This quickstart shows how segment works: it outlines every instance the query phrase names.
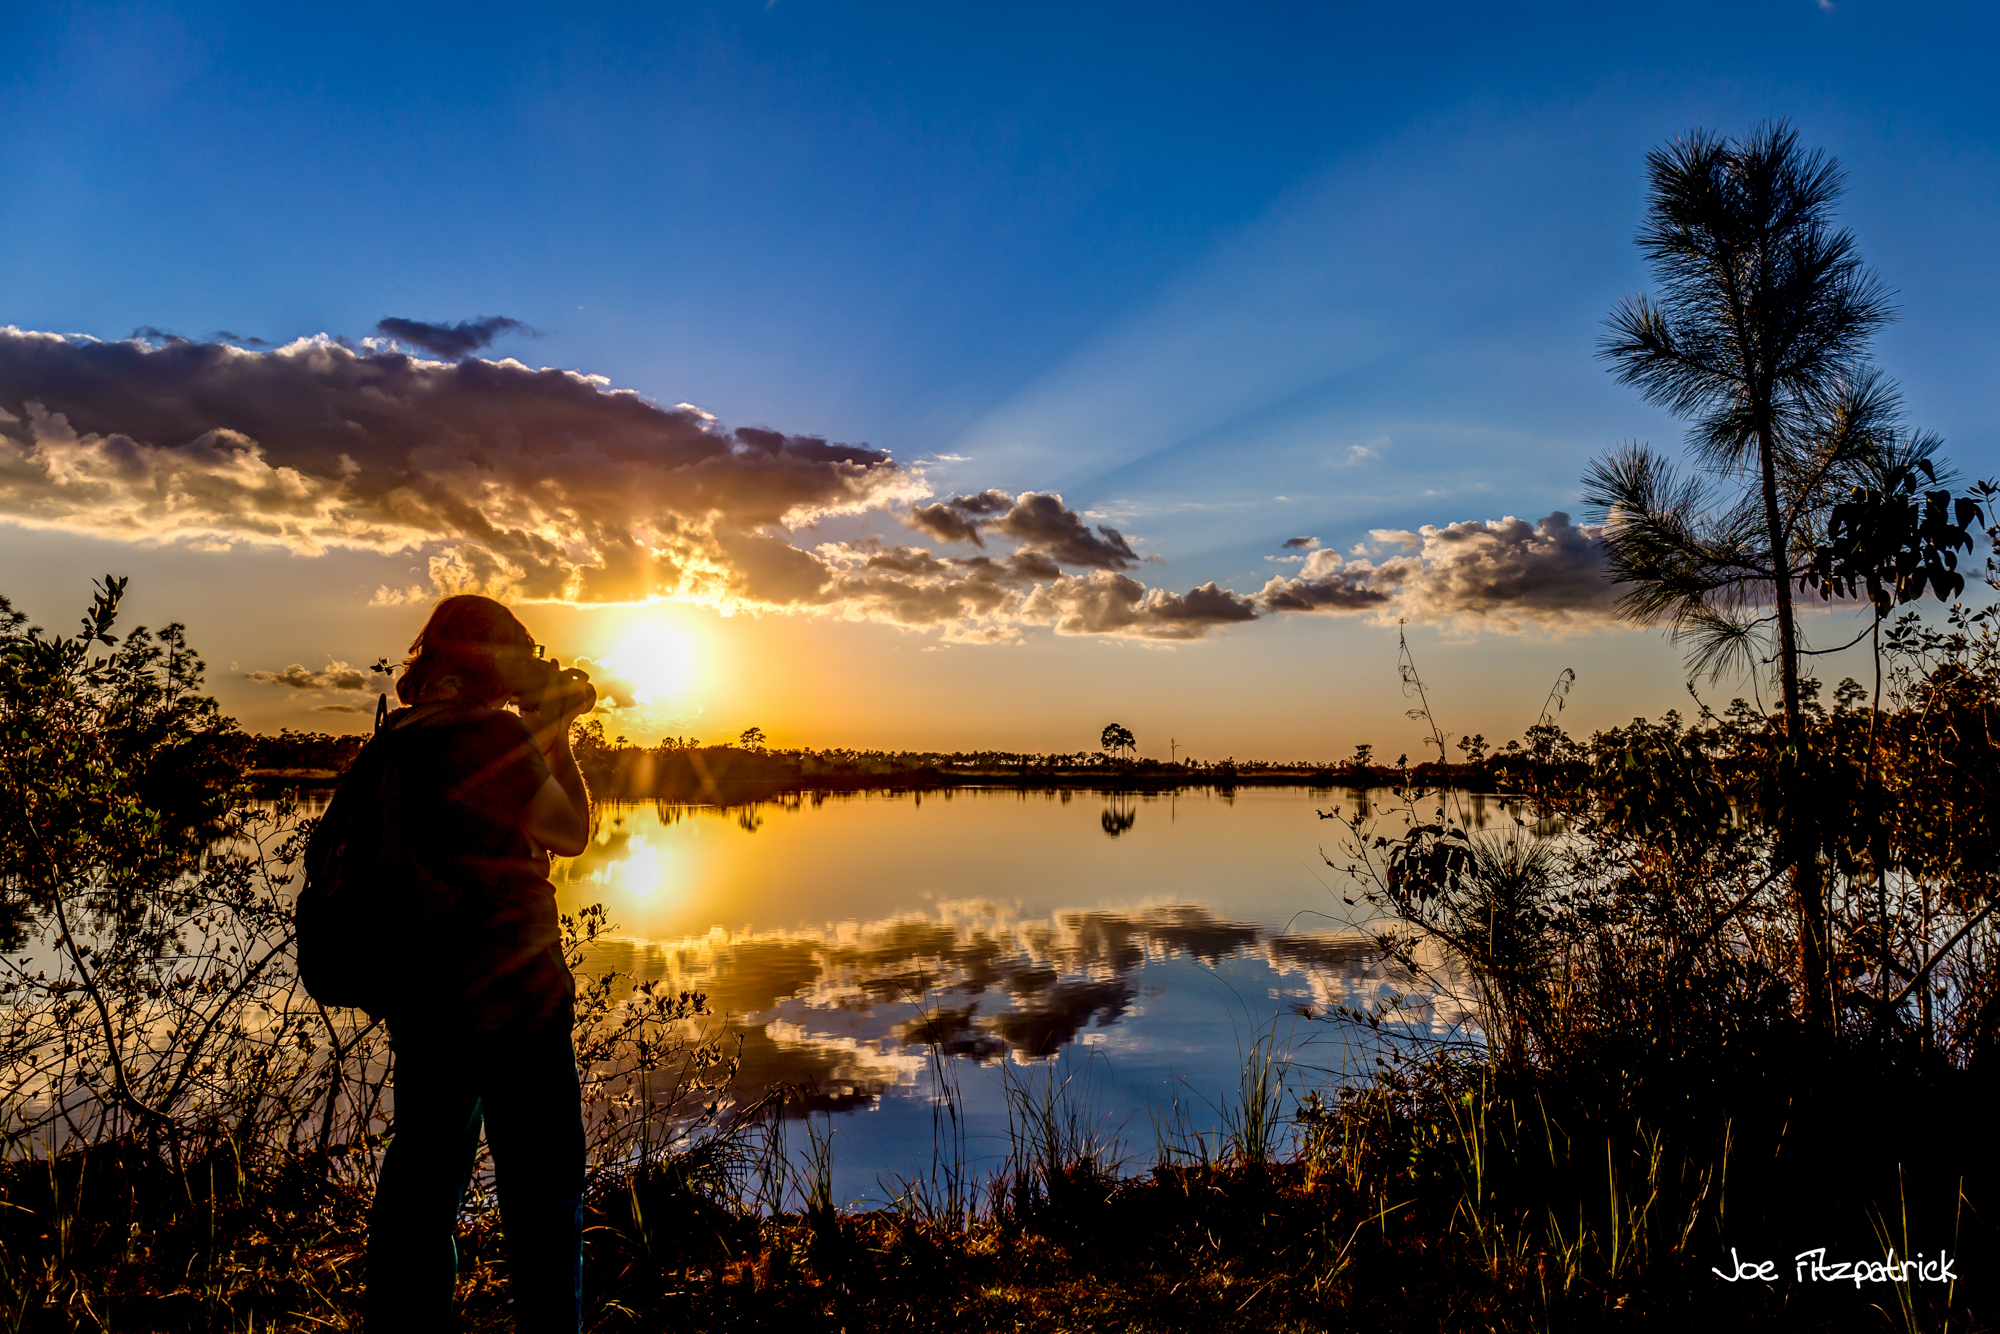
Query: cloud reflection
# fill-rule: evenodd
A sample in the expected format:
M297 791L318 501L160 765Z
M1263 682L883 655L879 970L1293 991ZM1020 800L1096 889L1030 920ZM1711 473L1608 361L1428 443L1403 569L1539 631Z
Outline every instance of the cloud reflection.
M1460 1017L1455 1009L1422 995L1422 981L1383 957L1372 939L1361 934L1283 934L1222 917L1199 903L1176 903L1117 910L1074 910L1028 919L988 902L941 904L932 915L904 914L866 923L848 922L817 931L731 933L721 930L673 944L630 940L600 943L585 970L614 969L704 993L743 1049L738 1095L751 1099L780 1084L807 1089L809 1102L834 1107L879 1097L894 1085L914 1083L935 1045L947 1056L985 1062L1042 1060L1136 1016L1140 969L1181 958L1215 969L1232 960L1258 957L1282 978L1297 978L1294 1001L1317 1009L1419 995L1403 1017L1432 1025ZM616 847L644 850L644 841L615 829L596 851L571 866L571 876L601 874L591 858L609 859Z

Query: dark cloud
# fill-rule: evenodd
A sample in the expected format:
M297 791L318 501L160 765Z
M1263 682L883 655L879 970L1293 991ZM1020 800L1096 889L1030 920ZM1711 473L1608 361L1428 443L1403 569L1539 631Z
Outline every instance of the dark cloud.
M1255 597L1261 608L1271 612L1353 612L1380 606L1391 599L1385 586L1394 585L1404 568L1392 561L1379 568L1364 561L1348 567L1337 553L1318 548L1309 555L1300 576L1293 578L1273 577Z
M982 530L998 533L1042 554L1042 564L1052 572L1042 577L1054 577L1054 567L1050 563L1120 571L1138 563L1140 558L1118 530L1099 524L1094 531L1078 512L1067 508L1059 494L1022 493L1018 499L999 489L957 496L946 501L913 508L904 519L911 527L941 541L985 545Z
M1423 569L1404 582L1400 605L1415 619L1486 618L1500 621L1545 623L1578 619L1608 619L1615 615L1616 594L1610 580L1600 528L1574 525L1567 513L1556 511L1532 525L1513 516L1495 521L1470 521L1421 529Z
M1343 612L1364 610L1382 605L1390 600L1390 594L1366 585L1367 575L1344 573L1317 580L1271 580L1255 599L1268 612Z
M1099 524L1094 534L1076 511L1066 508L1060 495L1025 492L1005 512L987 523L987 528L1042 551L1061 564L1119 571L1139 562L1139 558L1118 530Z
M218 331L211 336L213 340L253 349L264 349L274 346L268 340L252 336L240 336L228 331Z
M941 627L949 640L993 642L1018 636L1011 623L976 626L970 623L993 617L1009 621L1023 594L1009 567L986 557L943 559L922 548L827 544L818 549L817 558L829 564L829 582L821 595L825 603L851 617L884 621L913 628Z
M949 542L968 542L984 547L976 523L947 504L939 503L912 508L905 520L913 528L940 541Z
M871 450L866 444L854 445L829 442L821 436L789 435L762 428L743 427L732 433L744 452L816 463L871 463L887 458L886 451Z
M986 517L1003 513L1015 504L1014 498L1006 492L998 489L989 489L979 493L955 496L949 503L951 507L966 515Z
M333 714L364 715L374 712L374 707L340 703L314 705L310 712Z
M1109 571L1097 571L1085 576L1065 575L1051 583L1039 585L1021 604L1023 618L1051 624L1059 634L1108 634L1160 640L1195 640L1217 626L1254 621L1260 613L1255 600L1218 587L1213 581L1182 594L1145 586L1128 576Z
M1514 517L1429 526L1414 531L1376 530L1371 533L1376 549L1396 548L1408 553L1374 563L1364 559L1347 563L1331 550L1313 550L1298 578L1272 578L1255 599L1265 611L1334 612L1374 611L1380 617L1518 632L1528 629L1606 623L1616 618L1616 590L1610 581L1600 529L1576 525L1560 510L1532 524Z
M979 532L980 521L1006 512L1014 506L1014 498L1005 491L990 489L985 492L955 496L946 501L913 508L904 519L912 527L943 542L968 542L984 547L984 542Z
M1297 536L1286 540L1282 545L1283 549L1309 551L1316 549L1321 545L1318 538L1310 536Z
M537 338L538 332L519 320L502 316L489 316L451 324L433 323L397 317L386 317L376 324L377 331L400 342L454 360L489 346L502 334L518 333Z
M1045 552L1029 548L1017 551L1009 558L1008 567L1012 577L1029 580L1052 580L1062 577L1062 570Z
M942 577L948 575L953 567L927 549L904 546L877 551L866 559L865 568L871 571L885 571L902 575L924 577Z
M254 671L243 674L251 681L305 691L350 691L357 692L378 691L385 688L387 678L338 660L332 660L324 670L315 671L295 662L278 672Z
M696 408L660 406L581 374L469 359L449 365L307 339L264 354L213 343L90 343L0 329L0 518L130 540L253 541L313 555L331 548L429 551L430 585L383 596L425 601L440 590L601 603L667 595L719 605L823 606L836 599L831 568L765 531L901 502L921 493L922 480L878 451L761 431L728 433Z

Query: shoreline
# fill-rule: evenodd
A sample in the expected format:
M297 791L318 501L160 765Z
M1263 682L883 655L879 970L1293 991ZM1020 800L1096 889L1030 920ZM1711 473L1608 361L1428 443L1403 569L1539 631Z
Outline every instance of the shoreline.
M731 806L797 795L997 790L1056 791L1155 795L1203 789L1229 792L1239 788L1304 788L1315 791L1396 789L1404 785L1401 776L1384 777L1305 771L1259 771L1239 774L1135 775L1100 772L963 773L920 770L896 774L829 774L774 778L698 775L684 780L649 784L624 774L614 774L604 783L589 779L594 799L623 802L663 801ZM260 798L274 798L289 790L316 795L331 794L340 780L341 770L313 769L305 770L254 770L244 775ZM1489 777L1481 774L1437 776L1412 770L1410 781L1419 787L1498 792Z

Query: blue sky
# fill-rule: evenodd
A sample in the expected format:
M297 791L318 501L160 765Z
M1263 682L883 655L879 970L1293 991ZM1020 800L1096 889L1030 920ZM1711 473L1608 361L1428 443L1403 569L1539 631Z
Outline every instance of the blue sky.
M781 0L730 6L19 6L0 21L14 73L0 94L0 324L116 340L145 325L189 338L367 337L385 315L446 322L503 314L542 332L499 339L486 354L588 372L664 406L688 401L728 423L871 445L923 470L934 493L1050 491L1160 560L1128 571L1149 586L1257 591L1294 535L1346 552L1374 531L1578 510L1577 477L1587 458L1625 439L1677 444L1680 429L1615 384L1592 354L1602 316L1648 278L1630 241L1643 204L1645 150L1694 124L1734 133L1782 115L1849 170L1842 217L1901 305L1877 357L1966 473L1996 472L1996 131L1991 8L1806 2L1655 9L1595 6L837 6ZM1329 671L1374 682L1315 723L1314 748L1403 744L1392 629L1364 616L1265 618L1151 654L1030 629L1011 645L939 647L911 629L780 613L752 632L678 606L660 612L718 653L806 655L827 679L747 700L719 686L679 707L706 732L774 717L809 743L1056 745L1118 699L1093 678L1124 676L1134 716L1190 719L1206 750L1271 754L1297 738L1286 708L1218 706L1218 695ZM414 613L367 597L423 560L355 550L310 557L124 542L78 525L0 526L0 589L46 622L64 623L99 566L135 572L144 611L188 620L226 704L253 724L353 725L242 673L395 651ZM1516 732L1558 667L1579 667L1578 718L1593 726L1683 702L1673 652L1652 635L1587 626L1489 628L1413 627L1469 730ZM832 520L794 542L914 539L885 508ZM866 679L892 681L904 706L893 716L841 703ZM610 621L554 606L545 616L595 653ZM277 580L298 608L245 617ZM982 692L984 724L966 722L966 693Z

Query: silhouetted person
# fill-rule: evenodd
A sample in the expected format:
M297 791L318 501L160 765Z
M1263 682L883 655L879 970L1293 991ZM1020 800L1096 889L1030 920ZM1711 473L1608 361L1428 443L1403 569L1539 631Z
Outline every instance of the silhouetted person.
M412 892L444 905L432 952L435 961L386 1015L393 1049L395 1122L370 1218L365 1301L369 1334L450 1330L456 1273L456 1223L474 1166L483 1123L494 1164L516 1326L521 1334L576 1333L580 1325L580 1225L586 1149L572 1037L574 982L562 956L548 854L576 855L591 833L589 799L569 745L570 724L597 698L583 673L544 663L524 626L501 604L468 594L440 602L418 636L396 690L406 705L386 721L399 830L418 873Z

